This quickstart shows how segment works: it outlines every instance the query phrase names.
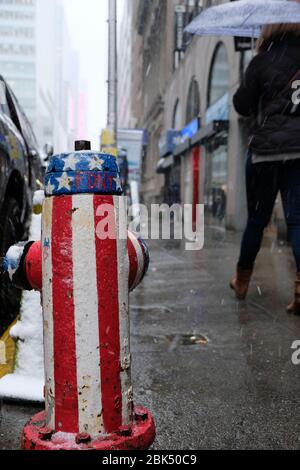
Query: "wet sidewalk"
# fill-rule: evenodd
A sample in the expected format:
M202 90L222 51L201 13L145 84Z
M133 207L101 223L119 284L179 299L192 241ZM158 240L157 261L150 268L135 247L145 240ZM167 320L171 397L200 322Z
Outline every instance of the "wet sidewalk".
M291 363L291 344L300 338L300 318L286 315L285 308L292 296L295 269L290 249L267 240L258 260L254 278L247 302L237 302L228 286L238 254L240 235L207 228L205 247L202 252L185 252L177 242L151 242L151 265L147 278L131 297L133 376L136 403L148 406L155 416L158 435L153 449L175 450L184 449L293 449L300 448L300 367ZM18 448L21 429L24 423L36 410L4 404L0 424L0 448Z
M300 448L300 366L294 366L291 361L291 345L294 340L300 339L300 318L286 315L285 308L292 296L295 269L290 249L267 240L258 260L254 278L247 302L237 302L228 286L235 264L239 249L240 235L207 229L205 248L202 252L186 252L177 248L175 242L152 244L151 250L152 260L150 274L144 284L132 298L132 336L135 379L135 391L140 402L149 405L155 414L158 430L155 449L251 449L255 448L280 449ZM187 337L194 341L200 344L188 344Z

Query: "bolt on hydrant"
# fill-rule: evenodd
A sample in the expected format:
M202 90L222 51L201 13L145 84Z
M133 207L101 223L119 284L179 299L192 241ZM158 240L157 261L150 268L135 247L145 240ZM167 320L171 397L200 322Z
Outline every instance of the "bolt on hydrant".
M127 221L126 200L122 195L118 169L115 157L90 151L90 143L79 142L75 153L52 156L45 178L45 200L43 205L41 242L29 243L24 247L18 266L14 266L14 281L24 288L41 290L44 324L45 387L45 411L36 415L24 428L22 440L22 449L35 450L122 450L133 449L142 450L150 447L155 437L155 427L152 415L147 409L134 407L132 389L129 320L129 292L139 284L148 268L149 256L145 244L133 234L127 235ZM103 236L108 211L112 216L109 220L109 236ZM9 256L5 262L7 270L11 270Z

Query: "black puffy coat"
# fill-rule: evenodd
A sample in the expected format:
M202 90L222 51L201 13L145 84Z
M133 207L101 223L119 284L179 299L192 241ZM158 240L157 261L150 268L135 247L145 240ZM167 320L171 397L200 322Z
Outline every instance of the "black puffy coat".
M296 108L292 102L292 96L295 91L290 85L284 94L282 93L293 77L300 81L300 38L287 33L274 37L267 45L267 50L256 55L248 66L243 82L234 97L234 105L238 113L246 117L254 116L256 120L249 146L253 152L260 155L276 155L284 153L300 152L300 105ZM297 71L299 72L295 78Z

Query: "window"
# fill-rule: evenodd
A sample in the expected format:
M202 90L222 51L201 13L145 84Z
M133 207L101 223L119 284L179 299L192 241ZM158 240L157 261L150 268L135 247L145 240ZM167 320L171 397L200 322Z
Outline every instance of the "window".
M30 124L27 117L23 111L20 107L19 103L13 92L10 90L12 102L15 110L17 119L15 119L15 123L21 132L25 139L27 143L31 145L36 146L36 142L34 134Z
M174 39L173 62L173 66L174 70L178 67L180 62L183 58L186 50L189 46L193 39L193 35L188 33L184 32L184 28L197 16L200 14L203 8L203 0L183 0L175 6L174 16L175 14L174 25Z
M179 99L177 99L175 104L174 107L172 121L172 129L176 130L180 130L181 128L181 112Z
M209 80L208 99L208 106L210 106L216 102L225 95L228 91L230 87L230 73L228 59L226 49L223 43L219 43L215 51L210 72Z
M16 78L17 77L21 77L23 78L27 76L34 76L35 74L35 66L34 62L26 62L0 61L0 73L8 79L12 77Z
M33 27L25 27L17 26L17 25L13 27L10 25L4 26L6 25L0 25L0 36L3 37L21 38L21 39L25 38L26 39L34 39L35 35L35 32Z
M7 116L11 119L11 115L10 110L8 105L7 96L7 90L5 82L1 79L0 80L0 106L1 112Z
M190 85L188 93L187 101L186 116L186 123L188 123L199 116L200 112L200 99L199 86L197 80L193 78Z

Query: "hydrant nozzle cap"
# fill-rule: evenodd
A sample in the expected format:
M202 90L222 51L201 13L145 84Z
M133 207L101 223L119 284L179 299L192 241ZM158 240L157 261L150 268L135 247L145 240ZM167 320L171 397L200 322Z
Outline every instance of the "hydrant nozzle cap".
M91 149L91 143L90 141L82 140L77 140L79 141L75 141L75 151L90 151Z

